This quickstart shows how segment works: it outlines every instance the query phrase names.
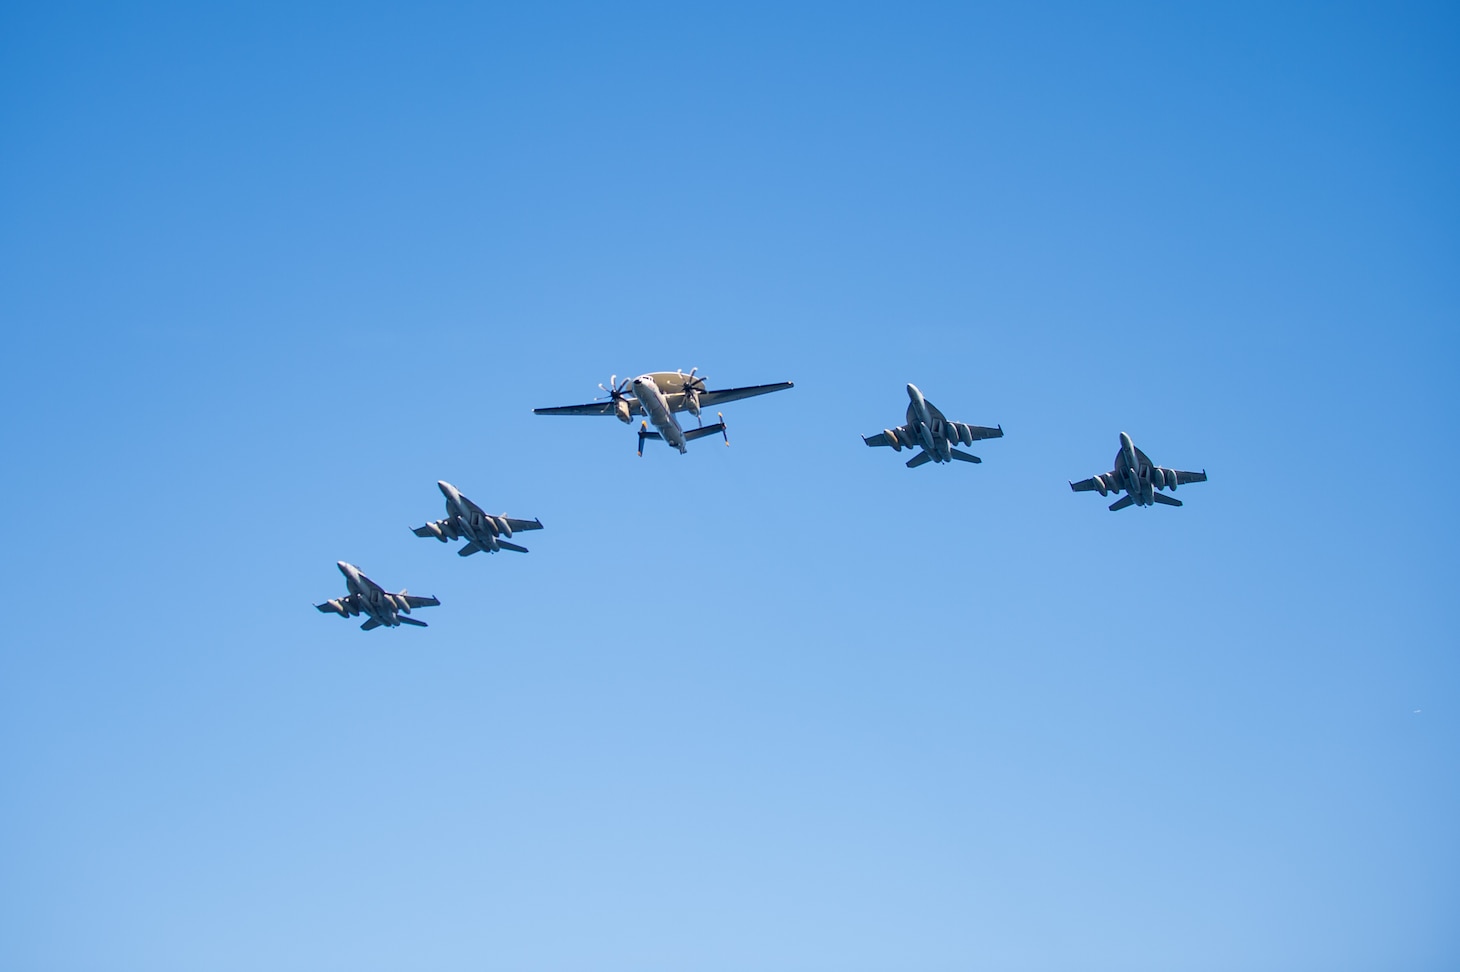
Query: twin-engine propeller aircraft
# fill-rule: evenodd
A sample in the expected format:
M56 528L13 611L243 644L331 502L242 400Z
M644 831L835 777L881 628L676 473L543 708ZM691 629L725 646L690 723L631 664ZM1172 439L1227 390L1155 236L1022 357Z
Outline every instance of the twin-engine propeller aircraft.
M1183 502L1156 491L1165 488L1174 492L1178 485L1207 481L1206 471L1196 472L1181 471L1155 466L1143 452L1134 446L1130 435L1120 432L1120 449L1116 455L1113 471L1069 484L1074 491L1098 491L1103 498L1111 492L1119 493L1124 490L1128 494L1108 507L1110 511L1118 511L1134 505L1147 506L1158 504L1180 507Z
M349 595L314 606L323 613L336 613L343 617L357 616L364 612L369 617L361 626L362 630L371 630L382 625L394 627L403 624L426 627L426 623L406 616L414 608L440 605L438 598L409 595L404 589L397 594L390 593L366 576L354 565L341 561L336 563L346 580Z
M438 486L445 498L446 517L412 530L419 537L433 537L444 543L449 539L466 538L468 542L456 552L461 556L468 556L484 549L493 553L503 549L527 554L528 549L504 539L521 531L543 529L540 520L527 521L508 517L505 513L498 517L486 513L476 504L464 496L450 483L438 481Z
M969 445L978 440L1003 437L1002 426L993 428L968 425L947 420L941 411L925 399L919 389L912 383L905 387L910 400L906 415L906 425L863 438L868 447L889 446L898 452L905 448L922 448L922 452L906 463L907 468L915 468L931 461L942 463L956 460L973 463L983 462L976 456L951 447L955 443Z
M681 371L649 373L618 383L616 375L611 376L609 386L599 385L609 398L582 405L533 409L536 415L612 415L628 425L636 413L646 416L639 429L638 452L642 456L645 439L663 440L683 454L687 451L687 442L720 432L728 445L728 436L722 414L717 414L718 423L686 431L679 424L673 413L687 411L699 420L703 408L791 388L794 384L789 381L779 383L709 391L704 377L696 375L697 367L687 374ZM658 431L647 431L651 422Z

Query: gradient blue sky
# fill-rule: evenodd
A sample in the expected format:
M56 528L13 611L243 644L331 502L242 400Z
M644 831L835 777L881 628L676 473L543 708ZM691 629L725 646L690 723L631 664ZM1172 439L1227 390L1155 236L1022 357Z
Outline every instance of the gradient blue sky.
M884 970L1440 970L1460 967L1460 669L1455 632L1460 16L1447 4L1150 6L547 5L46 5L0 13L0 290L8 460L0 487L6 625L0 672L0 967L22 970ZM727 407L732 443L635 456L632 431L611 421L534 418L531 407L588 400L607 376L697 365L717 385L795 379L795 391ZM956 420L1005 426L981 466L913 470L857 438L900 421L910 380ZM529 556L460 559L407 529L440 513L439 477L491 508L544 519ZM1211 471L1182 508L1112 513L1065 482L1107 470L1123 429L1159 463ZM385 585L441 596L429 628L362 632L309 606L342 590L335 560L352 560Z

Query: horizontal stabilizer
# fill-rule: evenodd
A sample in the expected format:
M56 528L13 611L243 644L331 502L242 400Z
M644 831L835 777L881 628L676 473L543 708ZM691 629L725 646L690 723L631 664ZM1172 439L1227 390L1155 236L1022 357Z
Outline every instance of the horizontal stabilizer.
M1108 508L1112 512L1124 509L1133 505L1135 501L1135 496L1128 494L1121 499L1110 505Z
M474 542L469 542L458 550L458 555L463 557L468 556L480 551L482 548Z
M410 617L402 616L397 616L397 621L401 623L414 626L427 627L427 623Z
M952 459L971 463L982 463L981 458L971 454L966 453L956 449L951 449L950 454Z
M637 450L640 457L643 455L643 446L646 439L654 439L662 441L663 437L661 433L648 431L647 426L647 422L641 422L641 427L638 433L638 445Z
M715 424L701 427L684 432L685 441L692 441L710 435L719 433L723 434L726 433L726 427L723 421Z
M916 468L933 460L933 456L929 453L925 451L912 459L907 461L905 465L909 468Z
M375 618L371 617L361 625L361 630L369 631L377 627L381 626L382 622Z
M1152 497L1156 503L1164 505L1179 507L1183 505L1183 501L1174 498L1157 492Z
M498 539L497 543L500 549L523 553L529 553L528 549L522 546L504 540Z

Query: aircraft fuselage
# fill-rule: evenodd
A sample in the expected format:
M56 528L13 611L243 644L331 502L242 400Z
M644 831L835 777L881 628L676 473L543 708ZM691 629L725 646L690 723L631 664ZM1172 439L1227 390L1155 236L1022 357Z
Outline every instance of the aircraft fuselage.
M409 608L402 603L398 604L392 595L387 594L380 586L367 577L353 565L346 562L340 561L337 566L345 577L350 594L358 596L362 609L372 618L384 625L397 626L401 623L397 616L399 610L404 610L409 614Z
M643 375L633 379L632 385L635 396L643 412L668 444L674 447L682 454L687 453L687 443L683 431L674 416L667 397L650 375Z

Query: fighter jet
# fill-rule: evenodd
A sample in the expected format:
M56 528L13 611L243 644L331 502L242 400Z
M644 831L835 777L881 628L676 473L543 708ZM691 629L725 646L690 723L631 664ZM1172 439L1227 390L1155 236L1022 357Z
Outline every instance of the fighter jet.
M1158 504L1180 507L1182 502L1156 491L1165 488L1174 492L1178 485L1207 481L1206 471L1188 472L1155 466L1143 452L1134 446L1130 435L1120 432L1120 449L1116 455L1113 471L1069 484L1074 492L1097 490L1103 498L1110 492L1119 493L1124 490L1128 494L1109 506L1109 511L1118 511L1134 505L1147 506Z
M898 452L905 448L922 448L922 452L906 463L907 468L915 468L931 461L942 463L955 460L980 464L981 458L951 447L955 443L970 445L976 440L1003 437L1002 426L993 428L974 426L948 421L940 410L926 400L915 385L909 384L905 387L910 400L906 415L906 425L893 429L886 429L872 437L863 436L864 442L870 447L889 446Z
M397 626L404 624L426 627L426 623L406 616L414 608L440 605L438 598L409 595L405 590L393 595L366 576L354 565L341 561L336 564L345 577L349 593L345 597L333 599L315 606L322 613L336 613L343 617L367 614L369 618L360 627L367 631L380 626Z
M466 538L468 542L456 552L461 556L468 556L484 549L493 553L503 549L524 553L529 552L526 548L501 538L513 536L515 532L543 529L540 520L529 521L507 517L505 513L499 517L487 514L471 500L465 497L450 483L439 480L437 484L445 498L447 517L413 529L414 534L420 537L434 537L444 543L449 539Z
M648 373L617 383L617 375L611 376L609 386L598 385L609 397L588 404L534 409L534 415L612 415L628 425L636 413L647 417L647 421L642 421L638 436L638 453L642 457L644 440L663 440L684 455L690 441L719 432L729 442L722 413L717 413L717 423L688 430L683 429L674 416L675 412L688 411L699 420L702 408L791 388L794 383L788 382L719 390L707 390L704 376L696 376L697 367L687 374L681 371ZM647 430L651 422L658 431Z

